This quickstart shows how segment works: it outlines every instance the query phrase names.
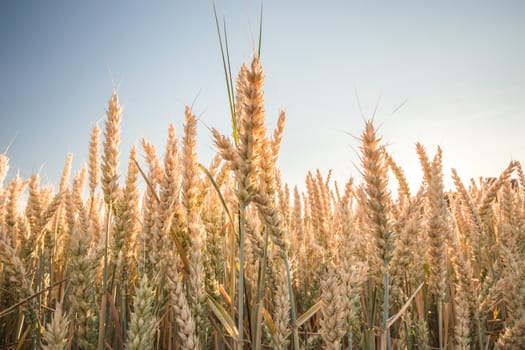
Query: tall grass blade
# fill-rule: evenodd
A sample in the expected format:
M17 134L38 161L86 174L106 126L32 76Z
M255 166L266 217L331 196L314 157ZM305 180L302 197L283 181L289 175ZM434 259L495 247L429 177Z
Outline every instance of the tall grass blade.
M199 163L199 167L201 171L203 171L208 178L212 184L218 195L222 205L226 212L228 216L228 217L233 229L235 226L231 214L224 198L220 190L220 189L212 175L209 171L204 165L200 164Z
M319 300L300 316L297 318L296 323L297 327L300 327L314 316L323 306L323 301Z
M226 50L224 48L216 8L214 1L212 4L215 18L217 32L219 40L220 47L224 73L226 82L228 97L228 101L230 110L232 125L232 133L236 146L238 143L238 134L237 121L235 109L235 104L233 84L230 63L229 55L229 51L227 46L227 42L226 27L224 23L225 36L225 40Z
M220 322L230 336L237 340L239 339L239 333L234 321L228 313L222 306L222 305L215 300L212 296L208 295L207 299L207 303L210 309Z
M263 5L261 1L260 17L259 30L258 46L257 57L260 60L261 53L262 39L263 19Z

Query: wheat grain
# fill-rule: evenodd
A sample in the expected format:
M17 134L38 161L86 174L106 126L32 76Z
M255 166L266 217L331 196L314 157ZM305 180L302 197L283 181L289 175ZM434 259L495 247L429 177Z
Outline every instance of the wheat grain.
M131 314L130 323L126 345L126 350L153 350L155 347L155 333L158 326L157 320L155 316L154 307L155 297L153 289L150 287L146 276L144 275L140 280L138 288L136 290L136 294L133 300L133 311Z
M62 307L62 303L57 303L51 322L47 324L44 339L46 343L42 348L44 350L65 350L68 343L68 328L69 322L67 316L63 312Z

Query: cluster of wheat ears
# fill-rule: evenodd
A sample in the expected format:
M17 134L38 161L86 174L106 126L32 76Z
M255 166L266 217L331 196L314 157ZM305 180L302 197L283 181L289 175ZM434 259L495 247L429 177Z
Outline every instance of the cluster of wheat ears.
M467 187L452 169L455 191L444 191L441 149L431 158L420 143L415 147L424 173L419 190L411 192L401 167L397 165L377 134L372 121L367 121L360 138L360 180L339 184L319 171L307 173L304 193L283 183L276 165L286 117L281 111L273 134L266 129L263 93L263 72L258 58L241 68L234 88L232 137L211 130L217 153L209 167L200 165L197 158L196 131L197 119L188 107L181 137L170 124L165 150L161 158L152 144L143 139L140 150L131 148L125 179L119 173L121 107L115 92L109 101L103 137L98 126L93 128L89 142L89 162L70 180L72 155L68 155L58 190L40 185L38 173L25 180L16 176L3 187L8 167L7 155L0 156L0 349L380 349L525 349L525 178L519 162L514 161L493 181L470 181ZM390 193L388 179L397 179L397 194Z

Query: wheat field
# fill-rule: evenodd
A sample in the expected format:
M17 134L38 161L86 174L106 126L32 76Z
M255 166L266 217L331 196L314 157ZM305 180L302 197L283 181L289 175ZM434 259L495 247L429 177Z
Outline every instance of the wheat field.
M304 192L283 182L276 164L285 126L285 112L279 114L275 131L267 130L263 90L264 76L260 62L256 59L240 69L235 85L231 136L213 129L211 134L217 152L210 166L199 164L196 139L197 119L188 106L179 137L171 124L168 128L166 147L162 152L146 140L130 150L119 150L122 112L116 91L109 100L103 131L95 125L88 142L89 162L70 177L72 156L68 154L58 189L40 185L38 172L26 180L17 176L4 184L9 165L8 155L0 154L0 349L429 349L525 349L525 178L520 162L512 161L496 179L461 180L453 169L454 190L444 189L441 148L429 153L421 143L414 148L424 174L416 191L408 186L402 167L397 164L375 129L373 120L366 121L360 139L360 177L340 184L332 180L329 172L313 171L306 174ZM119 174L119 162L127 162L127 173ZM395 179L395 193L391 192L391 179Z

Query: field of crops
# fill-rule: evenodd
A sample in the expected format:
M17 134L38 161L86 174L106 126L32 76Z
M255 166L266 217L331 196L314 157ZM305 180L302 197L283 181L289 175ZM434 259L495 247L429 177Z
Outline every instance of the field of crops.
M166 148L160 151L145 139L138 148L119 149L122 112L116 91L109 100L103 131L95 126L89 139L89 164L72 172L69 154L58 189L41 186L38 173L26 179L17 176L4 183L9 166L8 154L0 154L0 349L439 349L525 349L525 177L520 163L513 160L497 179L461 180L453 169L454 191L444 191L441 149L427 151L421 143L414 148L424 174L419 188L409 188L403 170L382 142L371 119L365 123L360 139L360 177L340 184L320 170L307 173L304 193L284 182L276 165L285 126L285 112L280 113L275 131L267 130L264 105L262 68L257 58L241 68L232 96L232 135L223 135L213 128L212 136L217 152L210 166L199 164L196 137L197 120L190 107L184 111L185 122L178 137L173 126L168 126ZM119 174L119 162L127 162L127 173ZM395 179L396 193L390 193L389 179Z

